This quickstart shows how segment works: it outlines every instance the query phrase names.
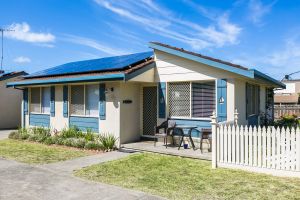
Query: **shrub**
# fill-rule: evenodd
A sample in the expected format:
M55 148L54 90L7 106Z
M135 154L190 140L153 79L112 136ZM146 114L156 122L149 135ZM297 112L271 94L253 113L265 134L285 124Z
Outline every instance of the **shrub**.
M44 144L48 145L55 144L55 142L53 138L55 137L48 137L44 139L43 142Z
M66 129L66 128L62 130L60 135L59 136L63 138L76 138L81 137L83 136L82 132L76 127L75 126L71 127Z
M63 141L63 145L71 147L74 146L75 142L74 143L75 138L65 138Z
M296 115L283 115L285 116L280 116L282 117L278 120L274 122L275 127L276 126L283 127L296 127L300 125L299 118L298 120Z
M101 143L93 141L90 141L86 143L84 147L85 149L96 150L104 150L103 145Z
M83 138L77 138L76 140L75 138L72 144L73 147L80 148L84 148L86 143L86 140Z
M13 139L19 139L24 140L28 139L30 135L29 136L29 131L25 128L19 128L18 131L14 131L9 134L8 138Z
M36 135L31 134L28 138L29 141L38 141L39 137L40 136Z
M34 127L33 129L32 127L32 132L34 135L38 135L42 137L50 137L51 135L50 130L49 128L39 127Z
M91 129L87 129L86 135L85 133L84 135L84 139L87 141L94 141L95 139L95 135L93 134Z
M64 143L64 139L58 136L54 136L52 139L54 143L55 144L59 145L63 145Z
M100 135L99 138L100 143L103 145L104 150L108 151L109 150L114 150L116 149L116 145L117 139L114 135L110 134L102 134L104 135Z
M8 138L13 139L19 139L20 135L19 132L15 131L12 131L8 136Z

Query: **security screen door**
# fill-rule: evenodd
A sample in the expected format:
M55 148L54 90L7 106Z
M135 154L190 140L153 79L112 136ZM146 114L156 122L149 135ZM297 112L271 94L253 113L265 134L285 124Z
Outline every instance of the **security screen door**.
M152 87L144 87L143 90L143 135L154 135L154 128L157 124L157 87L153 86L155 87L150 86Z

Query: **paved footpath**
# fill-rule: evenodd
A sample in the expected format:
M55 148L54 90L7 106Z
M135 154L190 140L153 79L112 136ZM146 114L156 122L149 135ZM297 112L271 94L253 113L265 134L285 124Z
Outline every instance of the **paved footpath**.
M80 200L119 200L123 199L130 200L134 200L138 199L142 200L163 199L160 197L154 196L141 192L110 185L85 180L72 176L73 170L94 164L105 162L125 157L129 155L128 153L114 151L109 153L99 154L51 164L39 165L30 165L0 158L0 200Z

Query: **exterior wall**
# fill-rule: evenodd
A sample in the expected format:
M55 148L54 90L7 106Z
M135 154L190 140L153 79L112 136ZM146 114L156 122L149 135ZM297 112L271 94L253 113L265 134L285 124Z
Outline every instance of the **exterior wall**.
M114 88L114 91L106 94L106 116L105 120L100 120L99 123L99 132L102 133L109 133L114 135L118 138L120 138L120 104L121 92L120 83L118 82L106 82L106 88Z
M125 143L134 141L138 141L140 138L140 122L139 124L140 116L140 84L136 83L131 83L125 82L120 85L121 89L120 108L121 108L120 113L120 141L121 143ZM130 100L133 102L131 103L126 103L122 102L125 100Z
M156 50L155 51L156 68L155 79L158 82L184 81L209 80L214 80L220 78L234 78L238 76L227 71L214 68L207 65L203 64L183 58L166 53Z
M59 131L60 131L65 128L68 128L69 122L69 121L68 117L64 117L63 114L63 86L59 85L55 86L55 115L54 117L50 117L50 127L54 128Z
M235 79L227 79L227 121L234 121L234 112L236 105L235 107L236 102L235 95L236 97L235 88Z
M237 110L239 114L238 117L238 123L244 125L246 125L248 122L246 118L246 85L246 81L240 79L236 79L235 82L234 87L235 85L235 107Z
M6 88L6 83L15 81L19 78L17 77L9 79L8 79L1 81L0 82L0 129L16 128L20 126L21 126L21 108L22 96L22 92L23 91L12 88Z

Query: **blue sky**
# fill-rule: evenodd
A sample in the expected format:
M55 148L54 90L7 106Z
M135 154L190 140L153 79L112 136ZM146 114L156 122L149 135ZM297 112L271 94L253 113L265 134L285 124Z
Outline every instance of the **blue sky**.
M162 1L148 0L78 0L74 1L64 0L28 0L24 1L16 0L1 0L0 27L15 29L14 32L5 33L4 70L25 70L31 73L36 71L68 62L138 52L150 50L147 45L149 41L157 41L200 53L260 70L280 80L285 74L300 70L300 2L295 0L231 0L166 0ZM294 78L300 78L298 73Z

